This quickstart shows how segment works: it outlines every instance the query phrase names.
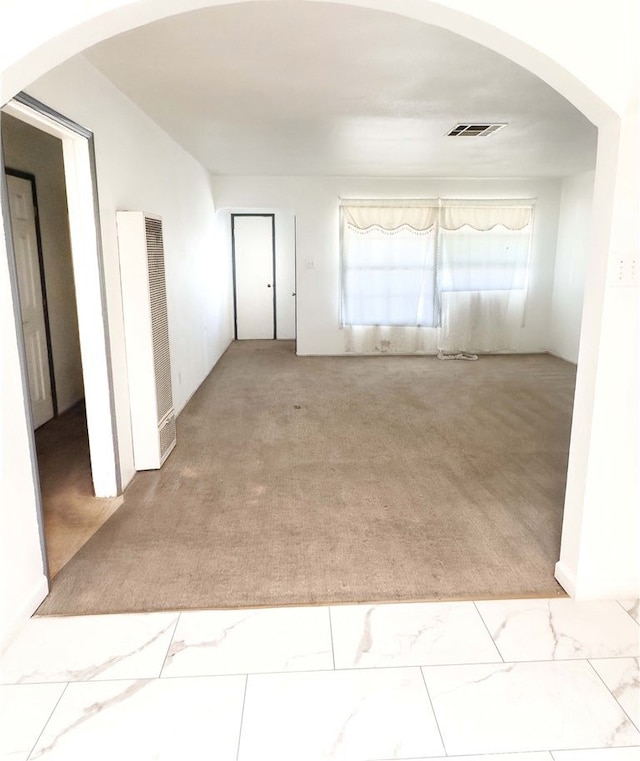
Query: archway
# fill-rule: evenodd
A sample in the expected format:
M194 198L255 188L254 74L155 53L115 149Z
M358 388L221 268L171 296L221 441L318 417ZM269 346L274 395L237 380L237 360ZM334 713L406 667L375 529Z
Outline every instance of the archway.
M599 156L596 180L596 196L591 263L585 302L585 315L574 419L574 430L565 516L564 567L559 570L563 583L572 594L581 594L577 579L585 519L584 510L587 505L596 533L601 520L602 477L608 463L615 462L616 451L605 443L625 428L626 414L616 405L614 417L609 416L611 381L620 371L619 363L603 368L601 346L603 339L612 347L611 334L634 306L630 299L605 305L606 266L612 246L626 250L632 246L633 224L629 211L620 213L619 201L625 180L634 182L633 170L623 167L632 158L636 142L631 119L622 128L620 114L624 107L621 85L607 100L600 96L607 88L598 88L592 70L582 65L587 56L580 53L574 61L557 47L563 35L549 30L553 11L541 12L534 25L521 24L516 10L471 8L474 3L428 0L419 5L409 0L397 2L378 0L353 0L350 4L390 11L445 28L480 43L516 61L550 84L581 110L600 128ZM74 7L39 18L39 28L30 28L33 14L27 2L16 13L18 30L5 54L12 60L3 72L3 101L60 62L103 39L160 18L204 6L223 4L224 0L185 0L160 4L152 1L119 3L104 1L100 13ZM628 475L613 492L628 505L615 523L617 534L630 530L629 512L630 483ZM597 452L611 451L595 471L592 448L594 428L599 438ZM28 504L33 485L16 487ZM589 15L590 28L597 28L598 13ZM584 590L584 595L594 595L594 588ZM9 292L2 281L2 297ZM606 562L610 550L599 559ZM597 548L595 537L590 543ZM628 557L628 544L623 554Z

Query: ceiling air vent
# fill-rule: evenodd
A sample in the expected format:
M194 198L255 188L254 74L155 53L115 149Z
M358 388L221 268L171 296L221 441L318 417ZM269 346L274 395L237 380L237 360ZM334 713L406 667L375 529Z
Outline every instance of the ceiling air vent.
M506 126L506 123L467 123L465 124L457 124L452 130L447 133L447 136L458 137L476 137L487 136L497 131Z

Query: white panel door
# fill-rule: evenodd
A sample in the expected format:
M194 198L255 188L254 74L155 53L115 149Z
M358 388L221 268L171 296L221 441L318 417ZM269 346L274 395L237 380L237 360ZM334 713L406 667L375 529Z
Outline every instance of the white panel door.
M238 339L272 339L276 338L275 321L275 297L273 215L232 215L232 230L235 271L236 326Z
M49 364L48 351L35 215L31 181L7 174L12 231L16 262L24 338L34 427L38 427L53 417L53 402Z

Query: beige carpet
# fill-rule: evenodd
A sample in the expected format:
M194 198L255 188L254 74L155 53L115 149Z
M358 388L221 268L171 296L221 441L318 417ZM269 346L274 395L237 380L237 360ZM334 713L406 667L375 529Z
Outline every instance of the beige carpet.
M477 362L439 361L432 357L296 357L292 342L234 342L178 419L178 445L161 471L140 473L126 492L124 504L59 573L39 614L60 614L344 602L542 596L563 594L552 575L559 550L575 367L549 355L481 357Z
M123 498L107 499L95 499L91 477L88 438L84 403L79 403L71 409L37 429L35 435L44 517L44 527L50 577L54 577L123 502Z

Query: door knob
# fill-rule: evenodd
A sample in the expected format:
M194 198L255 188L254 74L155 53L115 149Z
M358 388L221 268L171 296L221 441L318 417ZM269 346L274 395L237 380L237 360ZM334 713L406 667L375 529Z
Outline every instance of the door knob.
M270 288L271 288L271 284L267 284L267 287Z

